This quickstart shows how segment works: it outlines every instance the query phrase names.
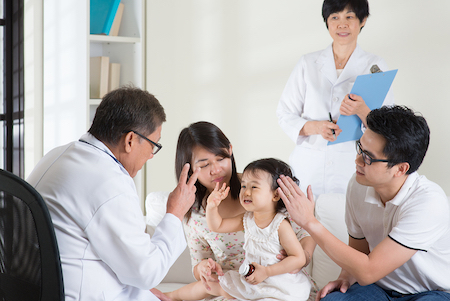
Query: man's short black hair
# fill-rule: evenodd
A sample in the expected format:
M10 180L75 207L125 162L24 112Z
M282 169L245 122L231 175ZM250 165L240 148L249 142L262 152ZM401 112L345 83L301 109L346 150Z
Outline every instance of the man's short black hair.
M410 167L407 174L414 172L418 169L423 161L429 145L430 137L430 130L424 117L413 112L412 110L405 106L393 105L395 106L385 106L370 112L367 117L367 127L372 131L384 137L386 142L383 152L389 162L387 167L391 167L397 164L405 162L409 163Z

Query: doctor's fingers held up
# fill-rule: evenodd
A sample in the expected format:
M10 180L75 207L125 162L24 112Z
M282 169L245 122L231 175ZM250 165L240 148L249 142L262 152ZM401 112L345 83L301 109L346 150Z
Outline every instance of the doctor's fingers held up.
M199 169L196 169L189 179L187 179L190 166L189 164L185 164L181 173L180 178L178 184L174 190L169 194L167 205L167 212L173 214L182 220L185 214L194 203L195 197L196 188L194 184L197 180Z

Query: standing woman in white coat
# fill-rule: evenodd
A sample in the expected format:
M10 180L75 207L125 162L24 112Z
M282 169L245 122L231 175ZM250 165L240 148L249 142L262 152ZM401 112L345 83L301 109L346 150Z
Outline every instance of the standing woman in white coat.
M359 95L349 94L357 76L370 73L370 69L374 64L384 71L388 70L385 62L382 58L364 51L357 44L358 36L365 24L369 15L369 6L367 0L325 0L322 9L322 14L330 35L333 40L332 44L325 49L302 56L292 72L280 99L277 110L278 121L282 129L296 144L289 161L294 170L295 175L300 181L300 187L304 192L310 184L316 196L326 193L345 193L349 179L356 169L354 161L356 157L355 141L350 141L327 146L328 141L335 141L332 129L337 137L342 131L337 125L329 121L329 112L335 122L340 115L357 115L365 125L367 114L371 111ZM393 104L393 94L390 90L383 104Z

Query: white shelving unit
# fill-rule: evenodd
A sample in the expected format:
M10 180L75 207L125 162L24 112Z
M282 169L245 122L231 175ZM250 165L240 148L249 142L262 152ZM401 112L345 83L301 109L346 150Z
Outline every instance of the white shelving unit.
M120 0L124 5L124 10L122 20L119 31L119 36L97 35L89 35L89 57L106 56L110 57L110 63L120 63L121 67L120 72L120 86L130 84L139 87L144 88L145 82L145 53L144 49L145 45L145 0ZM102 99L90 99L88 90L87 115L87 127L89 127L94 116L96 108ZM89 59L87 66L88 72L87 77L89 86Z
M120 63L120 86L127 85L131 85L145 89L145 5L146 0L120 0L125 5L118 36L98 35L88 35L88 48L89 58L87 58L87 84L89 88L89 76L90 72L89 67L90 57L103 56L109 57L111 63ZM89 90L88 88L86 111L87 130L89 128L95 115L95 111L102 99L91 99ZM145 192L144 181L145 167L133 178L138 192L143 202Z
M43 41L44 45L43 58L43 150L44 154L54 148L78 139L89 129L100 99L90 99L90 57L99 56L110 56L110 62L121 64L120 79L120 85L130 84L145 89L145 22L146 0L120 0L124 5L124 9L118 36L90 35L90 0L44 0L43 5ZM143 182L144 170L134 178L137 190L143 200L145 192Z
M110 56L110 62L121 63L120 85L131 84L145 89L145 14L146 0L120 0L124 5L124 10L118 36L90 35L90 0L44 0L43 5L43 26L44 30L43 35L44 44L43 61L44 78L43 125L44 138L43 147L44 154L55 147L77 139L89 128L100 99L90 99L90 57L99 56Z

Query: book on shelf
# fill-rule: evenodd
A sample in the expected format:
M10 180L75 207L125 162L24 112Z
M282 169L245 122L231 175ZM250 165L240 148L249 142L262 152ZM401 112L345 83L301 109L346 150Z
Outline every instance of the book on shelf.
M109 35L116 14L121 0L90 0L90 34L102 34Z
M123 2L122 4L121 2L119 5L113 21L111 29L109 35L112 36L118 36L120 26L123 14L124 6Z
M103 56L98 57L90 57L90 98L94 99L97 98L101 98L108 92L109 74L109 57Z
M120 64L118 63L110 63L109 68L109 75L108 88L108 92L109 92L118 88L119 88L120 84Z

